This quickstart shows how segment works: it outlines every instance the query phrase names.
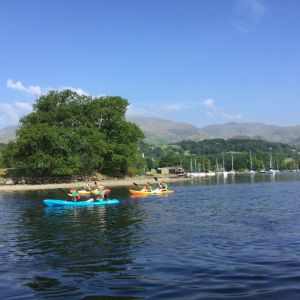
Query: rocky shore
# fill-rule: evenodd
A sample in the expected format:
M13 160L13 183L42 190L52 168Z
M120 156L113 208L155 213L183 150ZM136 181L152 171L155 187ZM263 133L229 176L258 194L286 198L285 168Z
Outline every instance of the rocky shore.
M66 189L82 187L88 182L83 181L82 182L64 183L42 184L22 184L0 185L0 192L9 192L22 191L43 190L48 190L61 188ZM135 186L134 183L139 185L143 185L148 182L153 185L157 183L154 177L135 177L131 178L119 179L101 180L96 182L106 187L130 186ZM172 182L185 181L189 181L189 178L173 177L159 177L158 182L164 181L168 183L168 184L172 184ZM94 180L89 182L92 188L95 184Z

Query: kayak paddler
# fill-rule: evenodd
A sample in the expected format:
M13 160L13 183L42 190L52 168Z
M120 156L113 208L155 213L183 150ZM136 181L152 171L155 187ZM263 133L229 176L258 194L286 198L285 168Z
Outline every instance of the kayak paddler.
M148 192L152 192L152 187L148 181L146 184L146 186L141 190Z
M91 188L89 184L90 183L86 183L83 189L86 191L91 191Z
M68 194L72 199L72 201L78 201L80 199L80 195L79 194L76 190L77 189L71 189L69 194Z
M101 201L103 200L105 195L104 190L104 186L100 185L99 184L98 189L96 193L96 201Z
M163 191L164 191L168 190L168 184L163 181L162 181L160 185L160 189Z

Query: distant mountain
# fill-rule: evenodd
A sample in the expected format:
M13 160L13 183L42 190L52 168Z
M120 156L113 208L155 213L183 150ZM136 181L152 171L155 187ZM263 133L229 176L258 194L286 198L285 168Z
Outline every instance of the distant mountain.
M221 138L225 139L232 138L248 138L259 139L267 141L281 142L293 145L300 145L300 125L290 126L283 127L283 126L268 125L260 123L237 123L233 122L224 124L207 126L202 128L196 127L187 123L178 123L161 119L153 118L130 118L129 120L136 123L144 132L146 137L146 141L150 143L163 143L174 142L182 140L199 140L207 138Z
M17 126L11 126L7 127L0 129L0 143L6 143L10 141L15 139L16 135L16 132Z
M202 131L202 130L197 127L187 123L180 123L162 119L154 118L150 118L132 117L127 120L136 123L145 134L145 142L153 144L161 144L181 141L182 140L193 140L198 141L206 137L205 136Z
M143 118L139 117L132 117L127 120L137 124L145 134L145 142L152 144L160 144L177 142L183 140L192 140L197 141L209 138L221 138L225 139L232 138L248 138L259 139L267 141L282 142L287 144L300 146L300 125L290 126L282 126L268 125L260 123L237 123L233 122L224 124L207 126L202 128L197 127L187 123L176 122L157 118L151 118L147 117ZM12 126L0 129L0 143L6 143L10 140L15 139L15 133L17 126Z
M283 126L268 125L260 123L238 123L232 122L227 124L215 125L208 126L201 129L205 134L211 138L224 138L243 137L259 139L270 141L281 142L291 144L299 144L300 140L300 125L290 126L283 127Z

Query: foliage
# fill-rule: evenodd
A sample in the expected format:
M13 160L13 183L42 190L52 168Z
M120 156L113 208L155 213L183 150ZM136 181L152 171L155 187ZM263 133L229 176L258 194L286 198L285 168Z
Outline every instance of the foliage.
M146 161L153 160L161 167L182 165L185 170L190 171L192 161L192 168L195 169L195 160L197 170L209 170L216 169L217 161L220 169L223 161L222 150L224 154L224 165L227 170L231 170L232 160L232 156L234 161L234 168L241 171L250 168L250 156L249 151L251 151L252 160L254 169L258 170L269 167L270 153L271 148L273 167L277 167L277 163L280 169L291 169L300 164L298 149L286 144L268 142L260 140L248 139L230 139L226 140L220 139L210 139L197 142L193 141L184 141L174 144L159 146L155 146L143 145L143 150L147 157Z
M115 176L124 176L130 167L135 167L135 163L139 144L144 136L142 131L134 124L125 120L125 115L128 104L127 100L120 97L91 97L78 94L70 90L52 91L36 100L33 106L33 112L21 119L16 141L9 143L3 151L3 161L9 167L14 167L23 170L24 175L44 176L89 175L96 171Z
M0 144L0 168L5 166L4 162L3 161L3 153L2 155L3 149L7 146L5 144L1 143Z

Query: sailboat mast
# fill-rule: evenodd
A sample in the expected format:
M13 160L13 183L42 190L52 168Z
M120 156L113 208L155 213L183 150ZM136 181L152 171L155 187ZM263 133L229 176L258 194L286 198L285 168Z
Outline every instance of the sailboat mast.
M295 159L293 157L293 169L296 170Z
M225 171L224 160L224 154L222 149L222 159L223 167L223 171Z
M250 157L250 170L253 170L253 164L252 160L251 151L249 151Z

